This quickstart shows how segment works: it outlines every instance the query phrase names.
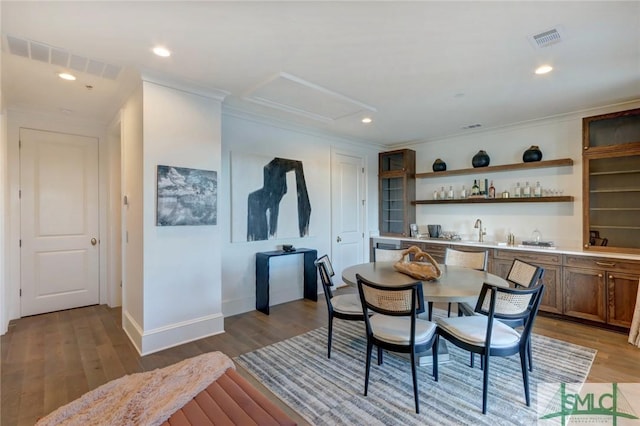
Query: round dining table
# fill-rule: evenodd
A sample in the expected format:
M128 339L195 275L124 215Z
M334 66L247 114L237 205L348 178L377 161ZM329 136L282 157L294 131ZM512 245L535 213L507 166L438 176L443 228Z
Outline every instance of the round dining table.
M437 303L444 302L468 302L475 303L480 292L481 286L485 283L501 287L509 287L508 281L498 276L487 272L458 266L438 265L442 272L441 277L435 280L423 281L423 293L425 301ZM342 278L345 283L356 286L356 273L368 280L382 285L397 286L413 283L419 280L394 269L394 262L371 262L349 266L342 271Z

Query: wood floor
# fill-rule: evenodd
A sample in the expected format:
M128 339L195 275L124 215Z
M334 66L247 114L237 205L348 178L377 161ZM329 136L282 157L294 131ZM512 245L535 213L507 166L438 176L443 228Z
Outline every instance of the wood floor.
M205 352L221 351L233 357L325 325L326 319L326 308L323 302L301 300L272 307L269 316L254 311L224 319L226 333L200 340L144 357L138 355L121 328L121 311L101 305L23 318L12 322L7 333L1 337L1 425L32 425L40 417L86 392L108 381L127 374L155 369ZM588 378L588 382L640 382L640 350L628 344L626 335L570 322L539 316L533 332L597 349L598 353ZM303 420L289 409L290 414L302 424ZM272 399L286 408L272 395ZM243 376L250 378L246 371Z

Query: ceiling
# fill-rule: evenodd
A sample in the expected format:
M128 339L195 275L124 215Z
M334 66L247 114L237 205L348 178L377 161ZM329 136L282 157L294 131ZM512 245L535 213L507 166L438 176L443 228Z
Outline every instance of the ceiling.
M265 116L340 136L385 145L423 141L640 99L640 1L468 2L355 2L134 1L128 2L62 1L5 1L0 2L2 25L2 85L3 107L59 113L108 123L140 80L140 72L149 72L164 78L228 93L223 105L226 110ZM539 48L531 36L557 28L561 41ZM11 53L9 38L19 47L23 42L33 47L27 56L45 52L44 61ZM159 58L150 51L158 43L173 51L171 58ZM59 79L56 73L71 69L78 78L73 83ZM547 75L534 75L535 67L549 63L555 69ZM365 125L360 120L367 115L374 121Z

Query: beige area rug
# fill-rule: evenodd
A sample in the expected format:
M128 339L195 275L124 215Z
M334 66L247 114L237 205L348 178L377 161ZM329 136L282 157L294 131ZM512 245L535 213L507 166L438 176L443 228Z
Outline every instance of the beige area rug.
M439 382L434 382L430 367L419 367L420 415L415 414L410 367L406 359L388 354L382 367L373 360L368 397L363 396L366 342L363 323L335 320L334 325L334 337L331 360L326 357L327 331L324 327L237 357L233 360L252 374L270 390L310 423L319 425L536 425L538 401L548 400L552 395L537 395L537 385L544 383L584 383L596 354L596 350L545 337L534 335L532 339L534 370L530 377L532 401L531 408L525 405L519 355L506 358L493 357L490 367L490 379L487 415L482 415L482 372L476 357L476 368L469 368L469 354L449 344L450 361L439 364Z

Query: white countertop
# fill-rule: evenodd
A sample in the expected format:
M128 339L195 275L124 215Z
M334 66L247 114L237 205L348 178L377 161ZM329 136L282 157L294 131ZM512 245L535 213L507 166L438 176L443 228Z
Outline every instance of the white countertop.
M613 252L608 252L592 250L584 250L579 247L559 247L549 248L532 246L516 245L506 245L505 243L491 242L493 241L482 242L462 240L436 239L423 238L395 237L378 236L376 237L370 237L379 240L410 241L440 244L453 244L462 246L477 247L482 247L496 249L549 253L572 254L576 255L598 257L623 259L634 260L640 260L640 255L636 254Z

